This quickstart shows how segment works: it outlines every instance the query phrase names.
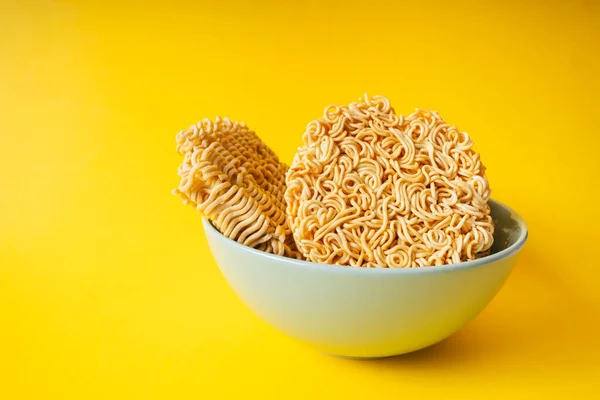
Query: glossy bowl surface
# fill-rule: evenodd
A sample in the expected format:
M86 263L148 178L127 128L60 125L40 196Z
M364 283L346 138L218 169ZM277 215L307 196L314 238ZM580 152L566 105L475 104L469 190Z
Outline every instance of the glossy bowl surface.
M520 216L501 203L491 200L490 204L495 225L494 244L491 255L476 260L452 265L405 269L372 269L329 265L296 260L266 253L240 244L224 236L207 221L203 222L208 242L214 257L225 278L242 301L257 315L276 329L325 353L352 358L372 358L396 355L421 349L445 339L461 328L483 310L504 284L528 235L526 224Z

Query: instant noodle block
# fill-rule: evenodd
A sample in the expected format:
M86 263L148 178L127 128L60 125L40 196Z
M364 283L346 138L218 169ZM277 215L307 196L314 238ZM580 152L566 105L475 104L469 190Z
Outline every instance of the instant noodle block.
M299 251L310 261L332 264L369 267L389 267L393 268L437 266L471 260L486 254L492 245L494 228L487 202L491 195L484 167L469 135L446 123L435 112L418 110L406 117L396 113L387 98L381 96L367 97L346 106L332 105L326 108L322 117L309 123L303 137L303 144L298 150L286 178L287 186L285 196L290 224Z

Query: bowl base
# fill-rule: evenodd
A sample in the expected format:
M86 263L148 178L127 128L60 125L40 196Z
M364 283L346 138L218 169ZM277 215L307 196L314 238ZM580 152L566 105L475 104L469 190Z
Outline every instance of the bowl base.
M363 357L347 356L334 354L323 352L323 354L333 357L350 360L366 361L373 360L377 360L392 357L394 356L388 356L368 357Z

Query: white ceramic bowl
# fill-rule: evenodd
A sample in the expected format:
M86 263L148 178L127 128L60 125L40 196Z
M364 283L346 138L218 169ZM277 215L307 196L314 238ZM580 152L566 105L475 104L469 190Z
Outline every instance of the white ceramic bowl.
M499 202L490 201L494 221L496 225L492 254L480 259L453 265L407 269L372 269L336 266L295 260L262 252L240 244L224 236L205 219L204 225L209 245L220 269L228 282L244 303L261 318L276 329L321 351L333 355L354 358L374 358L396 355L413 351L429 346L446 338L461 328L483 310L503 285L527 237L527 227L521 217Z

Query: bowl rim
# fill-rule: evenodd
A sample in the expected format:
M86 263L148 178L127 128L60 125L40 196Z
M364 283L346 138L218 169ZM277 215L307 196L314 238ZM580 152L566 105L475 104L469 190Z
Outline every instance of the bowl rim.
M526 223L521 216L509 207L498 201L491 199L489 201L509 212L512 218L517 221L520 229L520 235L514 243L506 248L496 253L474 260L448 265L413 268L369 268L353 266L344 266L300 260L268 253L239 243L227 237L217 230L205 216L202 220L206 236L220 237L220 239L243 251L284 264L292 265L297 267L314 269L329 273L379 274L411 274L434 273L446 273L459 270L475 268L491 264L497 261L505 259L517 253L524 245L528 237L528 231Z

